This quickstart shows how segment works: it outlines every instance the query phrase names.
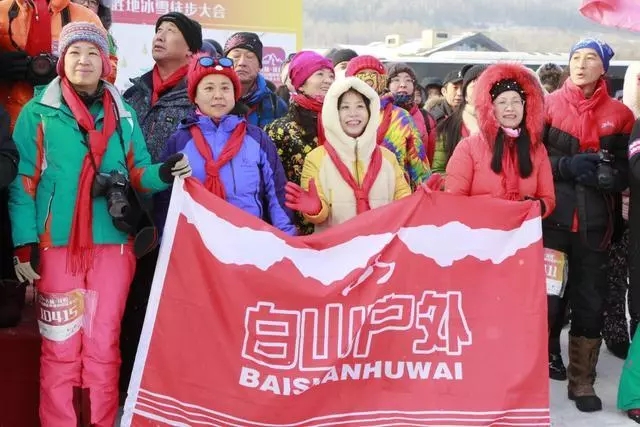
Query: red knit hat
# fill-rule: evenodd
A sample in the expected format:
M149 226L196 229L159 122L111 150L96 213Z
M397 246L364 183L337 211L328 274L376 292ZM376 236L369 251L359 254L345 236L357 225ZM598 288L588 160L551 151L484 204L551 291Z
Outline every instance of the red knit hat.
M386 71L382 62L373 56L369 55L361 55L363 56L358 56L350 60L348 64L346 69L345 76L349 77L354 76L360 72L364 70L369 69L373 70L377 72L381 75L385 75Z
M193 57L189 66L189 70L187 78L187 87L189 99L194 103L198 84L205 76L212 74L218 74L226 76L231 80L234 90L234 98L237 103L242 93L242 88L241 83L233 67L233 61L226 57L218 58L217 59L205 53L201 53Z

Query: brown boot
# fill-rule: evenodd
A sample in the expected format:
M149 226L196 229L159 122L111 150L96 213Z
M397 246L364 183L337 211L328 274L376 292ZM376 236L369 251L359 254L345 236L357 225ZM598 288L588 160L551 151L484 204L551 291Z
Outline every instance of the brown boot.
M569 335L569 363L567 371L568 375L568 398L575 401L577 409L583 412L593 412L602 410L602 402L595 392L593 385L595 381L595 370L599 355L602 339L591 339Z

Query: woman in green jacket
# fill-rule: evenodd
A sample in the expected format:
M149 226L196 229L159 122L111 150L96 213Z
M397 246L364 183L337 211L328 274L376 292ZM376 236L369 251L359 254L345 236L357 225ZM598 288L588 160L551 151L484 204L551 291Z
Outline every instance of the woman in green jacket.
M14 263L17 276L22 281L35 282L38 290L39 315L38 319L42 340L40 383L40 418L42 427L76 425L79 419L90 419L89 424L100 427L114 425L118 407L119 337L121 320L135 265L130 232L128 186L142 193L151 193L166 189L176 176L189 176L189 161L180 153L163 163L152 165L134 112L121 98L116 88L103 80L111 71L107 35L104 30L86 22L74 22L65 26L60 34L59 47L58 77L37 92L21 111L14 130L14 139L19 153L18 178L10 185L9 206L14 246Z

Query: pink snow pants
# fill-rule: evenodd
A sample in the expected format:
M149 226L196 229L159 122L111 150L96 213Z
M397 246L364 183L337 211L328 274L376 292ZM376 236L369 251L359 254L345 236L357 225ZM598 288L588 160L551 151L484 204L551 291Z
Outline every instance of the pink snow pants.
M97 306L90 336L81 330L63 341L53 341L43 337L40 362L40 406L39 413L42 427L74 427L78 425L88 425L98 427L113 427L118 409L118 382L120 359L119 339L121 323L130 285L135 271L135 257L129 245L96 245L93 267L75 277L66 271L67 247L56 247L41 251L40 272L41 278L36 285L41 293L64 293L79 289L97 291Z

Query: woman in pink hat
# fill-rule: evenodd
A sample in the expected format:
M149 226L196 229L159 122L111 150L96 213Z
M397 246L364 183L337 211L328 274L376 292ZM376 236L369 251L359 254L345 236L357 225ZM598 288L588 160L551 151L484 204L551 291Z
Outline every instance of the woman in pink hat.
M324 98L335 79L332 61L312 51L301 51L294 56L289 67L289 76L296 93L292 95L289 112L283 117L273 122L264 129L275 143L289 181L300 184L301 175L306 155L312 150L323 143L324 135L321 119L321 114ZM301 234L305 235L313 233L314 227L299 214L296 214L296 223Z
M151 193L166 189L176 176L189 176L190 168L187 158L178 154L159 164L152 164L134 112L122 99L117 89L104 80L111 70L106 30L85 21L66 24L60 35L60 58L57 65L59 76L48 85L37 89L34 97L22 110L15 125L14 138L20 157L17 179L11 184L9 205L13 236L15 273L20 281L36 282L39 305L38 320L42 341L40 364L40 418L42 427L89 425L99 427L110 427L114 425L118 407L119 341L121 321L136 261L132 242L137 225L131 215L135 191Z

